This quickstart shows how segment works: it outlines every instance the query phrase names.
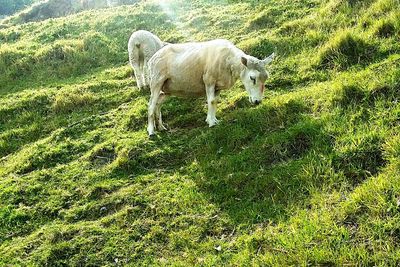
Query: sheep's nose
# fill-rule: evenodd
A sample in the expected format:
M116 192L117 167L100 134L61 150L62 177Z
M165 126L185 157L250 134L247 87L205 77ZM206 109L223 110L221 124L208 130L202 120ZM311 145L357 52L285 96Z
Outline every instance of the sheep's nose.
M255 100L254 103L256 105L258 105L262 102L259 100Z

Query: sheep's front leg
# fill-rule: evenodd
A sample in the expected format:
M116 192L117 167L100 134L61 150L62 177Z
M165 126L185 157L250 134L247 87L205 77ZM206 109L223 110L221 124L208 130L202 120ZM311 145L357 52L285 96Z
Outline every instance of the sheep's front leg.
M208 107L208 111L206 121L209 125L209 127L211 127L219 123L220 122L216 119L217 101L215 94L215 85L207 85L206 88L207 101Z

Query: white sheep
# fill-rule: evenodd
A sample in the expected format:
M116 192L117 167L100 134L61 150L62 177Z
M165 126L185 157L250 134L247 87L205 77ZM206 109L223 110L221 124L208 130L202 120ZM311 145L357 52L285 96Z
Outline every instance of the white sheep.
M147 72L147 64L150 58L160 49L167 44L163 42L155 35L150 32L144 30L140 30L133 33L130 38L128 43L128 47L129 59L131 65L134 70L137 85L139 89L148 88L149 84Z
M147 131L150 136L154 135L156 126L160 130L164 130L165 128L162 122L161 113L161 106L166 96L172 95L186 97L196 97L205 95L207 99L208 107L207 121L210 127L218 123L216 116L216 112L217 104L216 97L219 91L231 89L239 77L249 95L249 99L251 103L258 104L262 101L264 90L264 83L268 77L268 73L265 69L266 65L272 62L274 57L274 53L262 60L256 58L246 54L227 40L212 40L214 41L177 44L171 44L162 48L156 52L149 62L150 80L150 89L151 93L148 111L148 126Z

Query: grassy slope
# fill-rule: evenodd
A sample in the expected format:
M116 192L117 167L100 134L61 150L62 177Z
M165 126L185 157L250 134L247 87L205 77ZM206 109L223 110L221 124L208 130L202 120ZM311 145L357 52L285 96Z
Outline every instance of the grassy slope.
M152 3L87 12L64 18L8 27L0 31L0 199L0 265L144 265L290 265L398 265L400 261L400 137L399 132L400 110L400 33L398 0L302 0L294 1L270 0L267 4L205 1L173 3L165 10ZM164 106L164 119L172 130L153 140L148 139L145 130L148 93L137 91L127 63L126 41L135 29L148 29L167 41L204 40L217 37L230 39L247 52L260 57L276 49L279 57L273 64L266 99L261 106L250 107L240 84L222 95L218 113L222 124L210 129L206 125L204 100L169 99Z

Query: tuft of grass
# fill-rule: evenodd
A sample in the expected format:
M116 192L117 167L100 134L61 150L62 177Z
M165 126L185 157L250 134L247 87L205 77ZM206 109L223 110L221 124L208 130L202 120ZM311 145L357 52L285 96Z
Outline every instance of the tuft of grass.
M374 2L373 0L347 0L347 3L351 6L353 7L357 5L368 5Z
M54 96L54 98L52 106L52 110L57 113L61 113L61 112L65 113L70 112L83 107L89 105L93 104L96 100L95 95L89 91L79 90L69 90L71 91L64 90Z
M273 16L269 13L271 12L265 12L263 13L258 13L257 16L254 17L249 20L246 27L249 30L267 30L271 28L275 27L276 23L275 16Z
M396 34L397 31L395 23L393 21L386 19L385 19L377 22L374 26L374 34L379 37L383 38L387 38L392 36Z
M360 105L367 97L366 93L363 89L358 86L360 85L352 84L345 84L347 85L342 85L338 92L338 97L339 98L334 101L341 106L343 108L344 108L350 105L355 106Z
M344 30L336 33L334 35L319 51L317 57L317 64L320 68L341 69L346 69L354 65L361 64L363 65L370 62L374 58L376 51L376 47L373 45L368 43L361 37L353 32L348 30Z
M260 59L262 59L269 55L273 52L275 51L275 47L273 43L266 38L258 37L260 38L255 38L244 41L237 45L246 53L252 55Z
M387 161L385 160L382 145L382 139L377 135L371 134L367 134L364 136L356 136L350 140L348 144L340 149L333 158L333 166L338 171L342 171L346 177L348 177L353 185L355 185L365 180L367 177L376 175L382 167L386 165Z

